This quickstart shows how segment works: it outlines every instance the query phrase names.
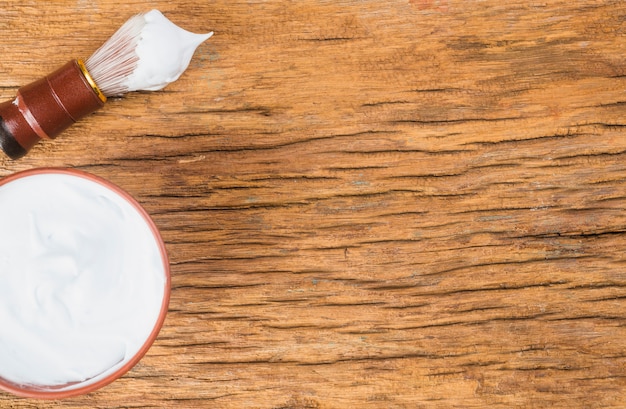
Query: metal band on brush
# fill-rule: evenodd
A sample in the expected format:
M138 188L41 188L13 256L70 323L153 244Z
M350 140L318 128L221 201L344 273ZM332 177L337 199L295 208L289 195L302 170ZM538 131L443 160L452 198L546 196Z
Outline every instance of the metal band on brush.
M83 61L79 59L77 60L76 60L79 68L87 81L91 87L103 103L106 102L107 98L104 94L99 88L94 80L88 71Z

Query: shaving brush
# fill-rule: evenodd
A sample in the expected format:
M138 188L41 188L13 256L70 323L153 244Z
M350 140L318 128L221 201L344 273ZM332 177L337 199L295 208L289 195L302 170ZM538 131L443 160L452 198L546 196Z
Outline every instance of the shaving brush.
M131 17L92 55L85 61L75 58L52 73L19 89L14 100L0 104L0 147L11 159L23 157L40 139L53 139L75 122L102 107L109 97L121 96L128 92L144 90L152 91L161 89L178 78L187 67L196 48L214 33L196 34L182 29L170 21L157 9Z

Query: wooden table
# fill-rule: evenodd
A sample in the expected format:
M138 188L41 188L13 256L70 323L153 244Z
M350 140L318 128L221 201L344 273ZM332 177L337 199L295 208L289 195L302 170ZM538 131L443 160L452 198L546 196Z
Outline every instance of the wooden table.
M0 176L35 167L59 166L77 168L102 176L130 192L151 213L166 242L172 266L172 298L164 329L144 359L127 375L95 393L58 402L25 400L0 392L1 408L313 408L626 407L626 85L626 3L622 1L472 1L450 0L370 1L223 1L130 2L104 0L39 2L0 1L1 98L13 98L19 86L43 76L74 57L87 57L132 14L157 6L173 21L194 32L216 31L213 38L200 47L187 73L163 92L131 94L113 101L54 140L41 143L23 160L0 159Z

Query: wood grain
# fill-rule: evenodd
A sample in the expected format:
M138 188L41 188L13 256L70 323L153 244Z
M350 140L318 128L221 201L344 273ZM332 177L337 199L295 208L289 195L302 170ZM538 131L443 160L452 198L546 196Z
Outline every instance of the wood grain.
M144 205L162 231L172 263L172 298L166 324L149 354L126 376L93 394L57 402L39 402L0 394L0 407L13 408L395 408L626 407L626 257L626 121L626 3L619 1L491 1L420 0L400 1L272 1L152 2L105 0L42 2L0 1L1 97L10 99L19 87L53 70L70 58L87 56L132 14L157 6L174 21L195 32L214 30L216 35L199 49L186 75L162 92L134 94L115 100L53 141L40 144L23 160L0 159L0 175L40 166L73 166L100 175L126 189Z

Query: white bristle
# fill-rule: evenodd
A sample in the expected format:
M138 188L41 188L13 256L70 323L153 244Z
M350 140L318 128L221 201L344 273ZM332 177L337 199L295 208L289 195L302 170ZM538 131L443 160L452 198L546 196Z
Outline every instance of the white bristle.
M135 50L140 38L141 31L146 24L144 14L138 14L128 20L91 56L87 60L85 64L88 71L104 95L108 97L116 96L120 96L129 91L125 84L126 80L134 71L137 65L139 58Z

